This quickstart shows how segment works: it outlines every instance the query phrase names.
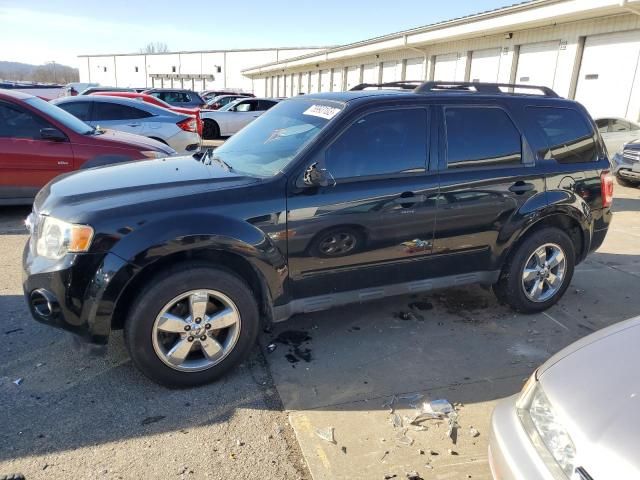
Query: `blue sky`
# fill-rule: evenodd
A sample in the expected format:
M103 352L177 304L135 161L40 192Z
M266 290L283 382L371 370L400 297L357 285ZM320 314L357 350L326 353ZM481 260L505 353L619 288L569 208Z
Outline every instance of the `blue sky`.
M108 2L57 0L0 0L0 59L38 64L53 60L75 66L79 54L136 52L149 42L165 42L171 50L185 50L293 46L317 46L347 43L512 4L510 0L457 0L453 1L405 0L398 2L374 0L359 2L340 0L270 0L243 2L202 0L138 2L134 0L112 0Z

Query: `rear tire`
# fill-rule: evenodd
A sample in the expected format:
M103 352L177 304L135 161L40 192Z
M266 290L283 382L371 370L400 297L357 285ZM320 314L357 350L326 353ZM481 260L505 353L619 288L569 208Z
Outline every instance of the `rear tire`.
M535 313L548 309L560 299L570 284L574 270L576 257L574 244L568 235L558 228L548 227L536 231L526 238L515 250L504 267L499 280L493 287L496 297L503 303L507 304L517 311L525 313ZM542 256L547 261L541 262Z
M142 373L155 382L168 387L177 388L191 387L209 383L223 375L246 358L256 341L259 329L259 317L257 304L252 290L242 279L225 270L211 267L201 263L185 263L172 268L150 280L134 302L124 326L125 342L133 362ZM182 362L173 358L180 350L179 344L183 345L187 352ZM231 316L236 319L236 323L227 324ZM214 349L215 356L209 356L210 351L208 345ZM198 313L199 304L205 309ZM197 297L202 293L209 294L204 297ZM171 318L169 323L164 318Z
M208 140L212 140L220 138L220 129L218 124L213 120L208 119L204 119L203 132L203 139Z

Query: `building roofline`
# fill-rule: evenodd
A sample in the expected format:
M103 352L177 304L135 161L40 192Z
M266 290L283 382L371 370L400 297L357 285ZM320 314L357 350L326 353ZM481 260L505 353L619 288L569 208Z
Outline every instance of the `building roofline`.
M374 45L380 43L400 40L405 48L413 48L407 41L408 36L427 34L441 30L458 27L462 25L489 20L498 17L513 14L518 14L522 12L556 4L568 3L573 0L528 0L499 8L413 28L335 47L331 47L319 52L315 52L274 62L268 63L245 69L241 72L246 75L258 75L289 67L292 62L299 62L296 66L302 66L311 63L330 60L329 55ZM615 3L623 9L620 3L627 0L616 0ZM354 56L364 56L368 53L354 53ZM433 45L439 41L424 41ZM324 59L318 58L324 55ZM308 58L309 62L303 62ZM527 27L516 27L522 29ZM585 11L590 10L585 7ZM579 13L579 10L573 12Z
M176 51L145 53L140 52L136 53L117 53L95 54L85 54L77 55L78 58L101 57L126 56L157 55L180 54L216 53L248 52L270 51L274 50L278 51L283 50L297 50L314 49L322 51L337 47L334 45L330 46L313 46L291 47L254 48L234 49L201 50L185 51L186 50Z

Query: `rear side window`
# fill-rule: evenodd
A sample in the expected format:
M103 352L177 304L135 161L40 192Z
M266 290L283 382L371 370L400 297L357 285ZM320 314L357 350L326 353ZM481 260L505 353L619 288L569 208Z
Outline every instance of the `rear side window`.
M93 112L92 119L95 121L113 121L146 118L152 116L148 112L132 107L115 103L99 102L95 102Z
M521 164L522 158L522 148L521 135L505 111L499 108L487 107L446 107L445 113L447 156L447 168L484 167L494 167L516 165Z
M90 120L89 116L91 104L90 102L71 102L67 103L63 103L58 105L62 109L73 115L77 118L84 121L88 121Z
M596 161L598 156L596 144L592 127L588 124L583 115L576 111L568 108L546 107L528 107L528 112L533 121L540 127L547 141L549 149L546 156L554 159L559 163L580 163Z
M424 172L426 168L427 148L427 111L423 109L404 109L400 110L388 110L368 114L353 123L340 136L326 151L325 162L327 170L337 179Z

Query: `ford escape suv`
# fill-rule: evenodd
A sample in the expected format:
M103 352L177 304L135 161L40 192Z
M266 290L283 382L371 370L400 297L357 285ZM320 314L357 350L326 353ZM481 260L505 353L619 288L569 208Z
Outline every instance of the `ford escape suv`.
M479 283L492 286L498 298L520 312L538 312L551 306L565 293L577 264L602 243L610 223L613 186L609 160L595 125L581 104L560 98L550 89L518 86L491 84L401 82L381 85L360 85L354 91L307 95L283 101L214 151L166 160L158 159L87 170L52 181L38 193L29 221L31 236L24 252L24 292L32 314L39 321L67 329L94 343L106 343L113 329L124 329L125 342L135 365L152 380L168 386L191 386L211 381L241 361L255 343L261 322L278 322L297 314L401 294L425 292L449 286Z

